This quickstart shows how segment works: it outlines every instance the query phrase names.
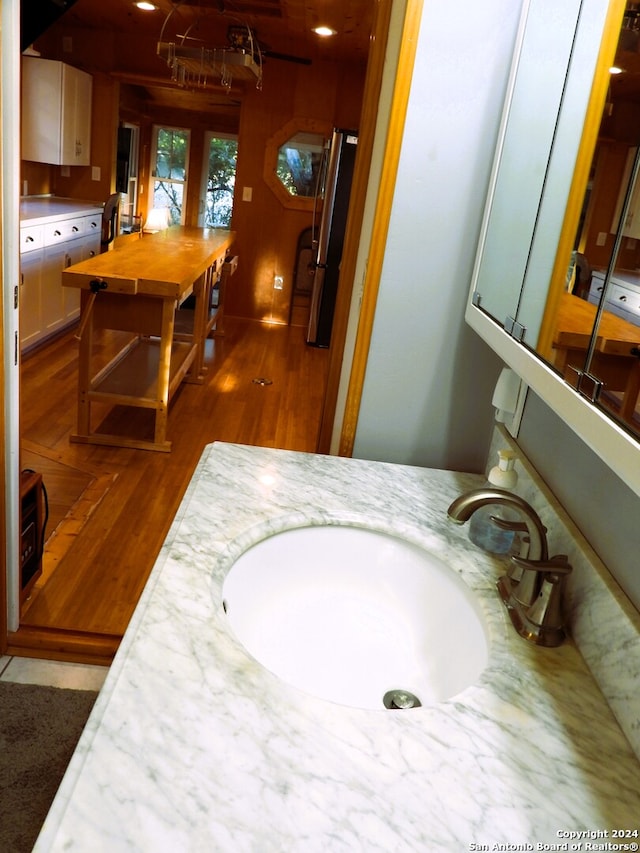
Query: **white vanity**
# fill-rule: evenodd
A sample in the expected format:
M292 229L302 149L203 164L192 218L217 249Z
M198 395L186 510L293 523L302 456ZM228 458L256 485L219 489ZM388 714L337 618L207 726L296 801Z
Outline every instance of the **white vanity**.
M640 622L638 615L562 514L519 461L521 495L535 506L549 530L550 553L567 552L574 568L566 603L575 640L553 650L536 647L515 634L494 586L506 565L471 546L466 529L446 521L450 500L483 482L480 476L218 443L206 448L43 828L35 851L240 851L322 853L329 851L451 851L493 849L494 844L530 844L532 849L569 849L569 833L596 832L613 843L615 831L637 832L640 812L640 706L637 689L640 666ZM329 524L354 525L406 537L446 562L470 590L484 619L490 647L490 663L474 684L443 703L406 710L371 710L335 704L290 687L250 657L231 633L221 599L223 579L240 554L269 535L294 527ZM433 650L446 658L447 647Z

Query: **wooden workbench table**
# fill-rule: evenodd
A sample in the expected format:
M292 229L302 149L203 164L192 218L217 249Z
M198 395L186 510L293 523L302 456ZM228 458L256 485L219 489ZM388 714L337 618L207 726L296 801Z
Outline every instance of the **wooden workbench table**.
M640 358L632 351L640 348L640 328L605 310L600 319L592 361L588 372L602 380L606 389L624 393L620 414L623 420L631 423L640 391ZM597 311L597 306L566 292L560 302L553 342L555 353L555 365L566 378L569 367L585 370L585 359L590 343Z
M166 451L170 450L171 444L166 438L169 401L181 381L202 382L208 307L206 295L233 239L233 234L225 230L174 226L165 231L144 236L66 269L63 273L63 286L81 288L81 303L78 396L78 427L71 441ZM93 402L132 406L154 410L154 439L149 441L91 430L91 406ZM94 330L109 329L133 333L133 337L107 365L94 372L92 364ZM180 304L192 293L195 297L192 333L174 340L175 313Z

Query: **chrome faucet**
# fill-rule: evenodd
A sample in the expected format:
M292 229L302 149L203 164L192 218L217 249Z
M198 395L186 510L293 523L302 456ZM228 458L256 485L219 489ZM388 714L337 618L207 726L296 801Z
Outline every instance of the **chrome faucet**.
M566 556L560 555L549 558L545 527L535 510L518 495L506 490L483 488L462 494L452 502L448 509L448 518L457 524L464 524L481 507L493 504L507 506L516 510L523 519L530 543L527 558L511 556L511 569L497 581L498 591L509 613L512 623L520 635L531 642L545 646L559 646L565 636L562 615L561 600L564 578L573 570ZM492 521L505 529L522 530L523 524L492 517Z
M482 488L462 494L452 502L448 509L448 516L454 523L463 524L471 518L475 511L489 504L505 505L516 509L524 518L530 542L528 556L530 560L539 560L546 561L548 557L548 549L545 528L536 512L524 499L513 493L505 490ZM510 528L509 522L502 522L501 527Z

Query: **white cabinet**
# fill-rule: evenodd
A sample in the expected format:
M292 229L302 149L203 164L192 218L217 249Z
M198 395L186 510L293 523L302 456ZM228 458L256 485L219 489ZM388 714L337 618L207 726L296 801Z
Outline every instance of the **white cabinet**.
M22 57L22 159L30 161L61 165L90 165L92 79L91 75L59 61L30 57Z
M67 215L57 219L49 217L39 225L32 224L21 228L20 343L23 352L62 330L78 319L80 311L80 290L62 287L61 274L64 269L99 253L101 236L101 215L97 210L94 214L79 216Z
M640 326L640 275L634 273L617 271L614 275L607 289L604 307L608 311L636 326ZM594 304L599 304L604 288L605 272L594 270L588 300Z
M20 343L23 350L27 349L38 342L42 335L41 277L44 251L42 248L36 248L28 253L22 254L20 261L21 276L20 299Z

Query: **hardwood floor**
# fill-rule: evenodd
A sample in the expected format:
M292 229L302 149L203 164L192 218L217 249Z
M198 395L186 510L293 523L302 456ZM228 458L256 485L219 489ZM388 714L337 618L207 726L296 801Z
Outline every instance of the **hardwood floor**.
M173 443L170 453L69 443L76 416L77 344L72 331L23 361L21 379L21 422L22 466L42 471L49 498L50 514L42 577L24 606L19 631L9 636L9 653L80 661L109 662L126 627L204 446L217 440L315 452L326 382L329 351L306 346L302 327L266 325L227 317L224 337L207 340L207 374L204 385L183 384L170 407L168 437ZM110 429L139 430L141 435L152 427L147 411L120 407L97 414L108 419ZM255 383L255 379L269 380L270 384Z

